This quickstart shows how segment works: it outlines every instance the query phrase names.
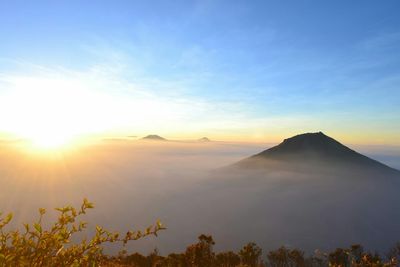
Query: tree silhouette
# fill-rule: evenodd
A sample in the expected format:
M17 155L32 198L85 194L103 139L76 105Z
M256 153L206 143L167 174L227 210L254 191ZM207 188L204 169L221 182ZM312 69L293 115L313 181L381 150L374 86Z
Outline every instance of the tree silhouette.
M283 246L278 249L274 251L270 251L267 256L270 264L273 267L303 267L307 265L304 256L304 252L301 251L296 249L289 249Z
M231 251L227 251L229 252L224 252L217 254L216 259L217 266L226 267L234 267L240 264L240 257L235 253Z
M211 235L209 236L203 234L198 237L199 241L197 244L192 245L188 247L185 254L187 265L191 267L198 267L213 266L215 256L213 252L213 246L215 243Z
M260 259L262 252L261 248L256 245L255 243L251 242L250 242L241 249L239 253L241 261L241 263L249 266L253 267L257 266L260 261Z
M162 266L165 267L184 267L188 266L186 262L186 259L185 254L170 253L164 260Z

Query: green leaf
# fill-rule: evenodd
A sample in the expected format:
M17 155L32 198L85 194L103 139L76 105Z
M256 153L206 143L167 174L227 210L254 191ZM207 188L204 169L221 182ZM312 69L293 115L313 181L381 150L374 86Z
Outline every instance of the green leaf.
M11 213L9 213L5 219L4 222L4 224L8 224L12 219L13 218L13 214Z
M35 228L37 232L41 233L42 231L42 226L38 223L34 223L34 228Z
M43 208L39 208L39 211L40 215L44 215L46 212L47 211Z

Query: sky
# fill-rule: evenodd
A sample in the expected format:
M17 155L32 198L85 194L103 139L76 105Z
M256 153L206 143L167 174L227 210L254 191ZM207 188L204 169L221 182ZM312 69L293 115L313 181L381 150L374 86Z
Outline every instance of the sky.
M400 15L400 3L396 1L169 1L0 1L0 131L5 138L11 136L41 140L57 137L63 139L85 134L112 136L159 134L171 138L199 138L203 136L220 140L261 141L277 141L298 133L321 131L342 141L350 143L400 145Z

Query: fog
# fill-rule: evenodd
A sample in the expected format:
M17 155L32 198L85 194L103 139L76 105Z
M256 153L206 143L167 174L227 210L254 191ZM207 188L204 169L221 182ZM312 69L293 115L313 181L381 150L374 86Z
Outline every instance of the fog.
M199 233L212 234L216 242L216 250L237 249L249 241L254 241L266 250L285 245L311 251L317 248L326 249L360 243L371 249L384 250L400 239L400 215L398 211L400 183L397 177L381 177L372 173L356 174L348 170L328 170L317 165L312 172L302 172L279 168L256 170L220 169L271 146L274 144L211 142L164 142L117 140L105 140L100 143L81 147L63 154L41 155L24 151L14 144L0 143L0 210L5 212L12 211L15 215L14 227L20 226L22 222L30 222L37 217L37 208L42 207L50 209L68 204L79 205L84 197L95 203L95 208L84 218L90 225L99 224L110 230L124 231L144 228L159 219L169 228L156 237L149 237L142 241L135 241L128 247L130 251L147 252L157 247L162 254L183 251L186 246L195 242ZM400 167L400 149L391 147L354 147L360 151L393 167ZM51 212L45 219L52 220L55 213ZM109 252L115 252L119 247L108 247Z

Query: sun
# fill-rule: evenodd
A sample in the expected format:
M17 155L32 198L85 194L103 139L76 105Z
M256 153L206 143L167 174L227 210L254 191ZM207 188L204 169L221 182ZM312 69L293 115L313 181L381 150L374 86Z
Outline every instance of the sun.
M44 133L37 136L30 136L28 141L30 142L35 149L47 150L51 150L64 148L71 144L73 138L70 136L63 136L59 134L56 134Z
M105 122L104 115L100 112L104 109L105 101L94 92L89 90L82 84L71 80L27 78L28 79L20 79L15 82L15 87L2 99L0 111L4 110L8 115L3 122L10 132L24 140L36 149L58 149L72 144L74 140L81 136L100 129Z

